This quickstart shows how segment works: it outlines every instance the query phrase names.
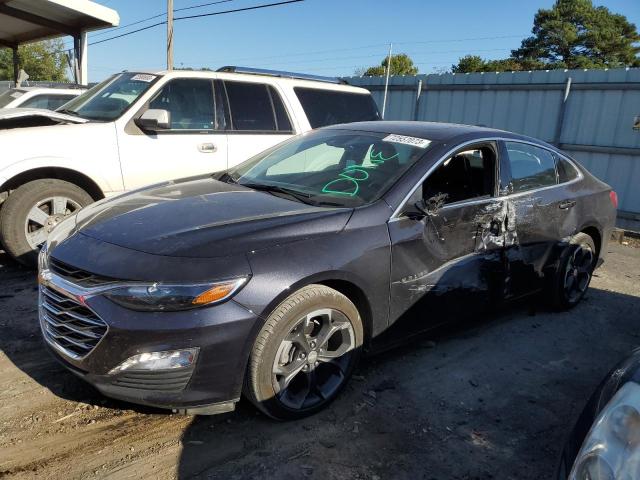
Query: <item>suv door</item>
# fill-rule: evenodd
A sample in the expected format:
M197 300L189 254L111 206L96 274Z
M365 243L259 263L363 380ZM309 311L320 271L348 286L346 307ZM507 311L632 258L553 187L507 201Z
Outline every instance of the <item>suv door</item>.
M498 149L496 143L489 142L467 146L442 161L439 165L415 191L407 202L400 216L389 221L389 228L392 247L391 300L390 322L394 320L419 301L437 298L438 307L451 304L456 297L458 305L469 307L472 297L481 302L487 301L489 296L502 291L503 250L508 234L505 223L507 215L504 200L498 196ZM440 321L434 311L428 320L431 326ZM428 214L422 214L413 205L420 201L420 208Z
M562 244L575 232L578 225L577 210L573 208L576 202L567 190L558 185L558 176L556 166L558 159L556 153L543 147L524 142L510 140L504 142L504 168L510 173L509 203L514 212L518 242L511 246L508 253L510 274L509 296L517 296L530 293L543 287L544 275L553 262Z
M219 82L224 86L226 94L225 98L229 115L229 127L227 132L229 141L229 168L291 137L294 133L291 120L280 95L273 86L261 83L230 81Z
M118 132L118 143L124 183L127 190L166 180L192 176L227 169L227 140L224 113L220 110L221 102L216 101L216 93L213 79L197 78L178 78L166 82L160 89L127 124L123 132ZM170 115L170 129L155 132L144 132L135 125L134 119L140 117L147 109L158 109L167 110Z

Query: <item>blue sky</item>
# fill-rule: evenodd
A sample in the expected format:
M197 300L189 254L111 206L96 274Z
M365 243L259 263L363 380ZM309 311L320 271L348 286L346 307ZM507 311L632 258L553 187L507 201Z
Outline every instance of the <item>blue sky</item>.
M510 50L519 46L520 40L530 33L536 9L550 7L554 0L455 0L305 0L304 2L259 10L175 22L174 57L176 66L215 67L231 64L305 72L324 75L351 75L357 68L378 64L386 54L389 41L394 43L394 52L404 52L412 57L422 73L432 73L448 68L465 54L477 54L487 58L501 58L509 55ZM115 71L143 69L163 69L166 64L165 56L166 26L162 25L143 32L89 47L89 81L98 81ZM122 26L166 11L166 0L95 0L119 11ZM593 3L605 5L613 11L625 15L640 28L640 0L597 0ZM180 12L176 16L187 15L247 7L277 0L234 0L221 4ZM162 20L158 19L109 33L99 32L90 34L90 43ZM174 9L206 3L212 0L174 0Z

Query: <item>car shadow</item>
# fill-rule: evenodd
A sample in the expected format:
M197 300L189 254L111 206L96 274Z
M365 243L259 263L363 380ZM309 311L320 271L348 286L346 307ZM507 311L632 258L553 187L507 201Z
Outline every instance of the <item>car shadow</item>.
M509 303L495 312L458 314L445 325L426 331L419 327L421 320L433 311L413 310L389 330L363 360L342 395L325 410L306 419L284 423L274 421L261 414L243 398L235 412L213 417L196 416L182 436L182 451L177 478L456 478L552 478L565 438L594 387L613 364L640 343L632 313L640 310L640 297L592 288L581 304L569 312L552 312L539 295ZM524 475L520 467L525 464L535 465Z

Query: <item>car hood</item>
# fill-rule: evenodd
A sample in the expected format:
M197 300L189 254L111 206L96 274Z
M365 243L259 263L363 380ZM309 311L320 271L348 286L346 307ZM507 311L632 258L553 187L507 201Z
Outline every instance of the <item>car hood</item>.
M151 254L184 257L209 258L244 253L319 235L333 234L343 229L353 210L346 208L320 208L237 185L232 185L217 181L209 177L201 177L196 179L168 182L129 193L85 208L76 217L75 232L111 244Z
M0 129L14 128L18 126L37 126L39 121L43 125L49 125L59 123L85 123L89 120L80 117L61 113L54 111L44 109L28 108L5 108L0 110ZM30 123L25 123L28 119Z

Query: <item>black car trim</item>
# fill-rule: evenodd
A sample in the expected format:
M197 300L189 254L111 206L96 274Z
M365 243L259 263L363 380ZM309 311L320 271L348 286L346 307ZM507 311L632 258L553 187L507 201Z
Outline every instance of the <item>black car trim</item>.
M416 184L411 189L391 215L389 221L395 221L401 218L401 213L408 202L418 188L438 166L457 151L467 146L480 143L493 141L502 142L506 141L527 144L544 149L556 155L560 155L569 162L578 172L578 177L567 182L560 183L521 192L514 193L492 198L496 200L507 199L562 186L568 185L582 180L584 176L581 171L569 157L538 143L517 139L513 139L506 137L485 137L471 140L457 145L448 151L432 165ZM454 204L444 205L442 209L452 206L470 205L488 200L485 198L458 202Z

